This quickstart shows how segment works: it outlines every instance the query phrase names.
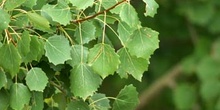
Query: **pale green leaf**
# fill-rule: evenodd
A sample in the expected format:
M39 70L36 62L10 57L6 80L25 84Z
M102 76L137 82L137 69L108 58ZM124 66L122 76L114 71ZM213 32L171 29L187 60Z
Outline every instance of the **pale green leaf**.
M6 90L2 89L0 89L0 99L1 101L0 106L0 110L8 110L9 102L10 100L9 99L10 95L9 94Z
M73 6L75 6L80 9L86 9L88 7L93 5L94 1L95 0L70 0L70 2L71 2Z
M99 94L94 94L91 98L91 103L90 104L93 109L91 110L109 110L109 108L111 108L110 104L110 100L104 95L106 94L102 94L98 93Z
M43 91L45 88L48 82L48 79L45 72L40 68L34 67L36 68L32 68L27 74L26 78L25 78L27 85L31 91L38 91L43 92Z
M183 85L178 85L177 88L175 88L173 96L174 100L173 98L176 108L179 110L191 110L196 101L196 93L195 88L192 87L192 86L185 84L181 84Z
M123 21L129 25L131 27L135 27L139 25L140 23L139 24L139 19L137 13L133 7L133 6L127 3L126 4L125 3L121 9L121 11L119 15L122 21Z
M135 29L136 28L131 27L127 24L124 22L120 22L118 23L118 27L117 31L119 34L119 38L123 46L126 46L127 44L127 43L131 37L131 36L133 33Z
M54 35L50 37L49 38L46 43L44 49L45 47L46 53L45 55L48 57L49 61L56 65L59 64L64 64L64 62L70 59L71 59L70 52L71 48L69 44L69 41L64 37L66 36L58 35Z
M23 57L24 57L29 53L30 49L30 45L31 39L29 35L29 32L28 31L24 31L22 34L21 39L18 41L17 46L19 52L22 58Z
M0 49L0 67L4 67L3 68L5 71L10 73L13 78L19 71L20 64L21 62L21 58L18 51L12 43L8 43L10 44L4 44Z
M129 86L125 86L120 92L117 96L113 104L113 109L111 110L134 110L135 108L138 104L139 103L138 94L135 87L132 85L127 85Z
M20 83L16 83L12 85L10 91L10 107L16 110L23 110L21 109L25 106L23 105L28 105L30 100L31 96L30 92L26 86Z
M3 30L7 28L9 24L10 20L10 15L2 9L0 9L0 14L1 12L0 17L0 30Z
M76 30L75 35L77 42L81 44L81 43L83 44L87 43L92 40L96 38L95 36L96 28L93 24L94 23L86 21L84 22L80 25L78 27Z
M219 96L220 92L220 81L217 79L213 79L202 83L200 91L201 95L202 98L207 101L213 100L214 99L215 101L218 96Z
M67 61L67 63L71 65L73 67L81 63L82 62L86 63L87 61L87 56L89 52L88 53L88 48L80 45L73 45L71 48L71 57L72 59ZM83 53L83 54L82 56L81 53ZM83 52L82 51L83 49ZM82 60L84 61L81 61Z
M132 54L130 55L136 55L134 56L145 58L143 59L148 59L150 58L150 54L151 56L158 47L159 49L159 44L158 35L159 33L155 31L150 29L151 28L144 27L146 28L141 28L137 30L132 34L131 38L127 44L127 48L128 48L130 53Z
M157 9L159 8L159 5L154 1L156 0L143 0L144 3L145 1L146 6L145 7L145 11L147 11L143 14L146 16L148 16L155 17L153 16L157 13Z
M7 82L7 79L5 73L1 68L0 71L0 90L3 86L4 88L4 86Z
M9 11L12 11L14 8L18 7L26 1L27 0L18 0L20 1L16 0L6 0L5 5L5 7L4 8Z
M92 96L95 91L97 91L97 89L101 83L101 79L99 75L94 73L91 68L92 67L90 67L85 64L80 64L78 65L74 68L71 70L70 80L70 84L71 84L70 88L73 94L76 96L83 97L81 98L85 99L89 96Z
M59 3L55 5L51 5L47 4L42 7L42 12L45 13L51 17L53 21L55 21L61 24L66 25L70 23L71 17L70 7L64 2L59 2Z
M33 24L34 28L38 29L45 32L52 32L52 30L50 28L49 21L45 18L36 13L34 13L28 12L27 15L31 23Z
M27 0L21 5L31 8L37 4L37 0Z
M98 74L102 76L103 79L109 75L114 73L117 69L120 62L119 57L120 56L116 54L114 48L113 48L107 44L97 44L92 48L91 48L89 53L88 60L89 63L92 67L94 71L98 73Z
M121 48L118 52L118 54L120 57L121 64L120 64L118 69L117 72L122 78L127 78L127 74L131 74L134 78L140 81L141 81L144 71L146 71L148 68L148 62L147 60L142 58L138 58L135 56L131 56L127 49L125 48Z
M32 107L31 110L43 110L44 104L43 96L43 92L33 92L32 95L32 101L31 99L32 103Z
M82 101L73 101L75 102L70 102L67 106L66 110L90 110L90 109L87 103Z

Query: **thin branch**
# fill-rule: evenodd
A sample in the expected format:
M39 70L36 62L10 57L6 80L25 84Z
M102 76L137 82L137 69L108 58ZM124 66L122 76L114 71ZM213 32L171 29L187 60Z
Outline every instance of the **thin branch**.
M113 9L117 6L127 1L128 0L123 0L121 1L109 8L103 11L97 13L93 15L85 17L85 18L80 19L71 21L71 22L76 23L82 22L90 19L94 18L99 15L109 11Z
M182 65L178 64L176 65L163 76L157 80L148 88L141 93L139 98L140 100L140 104L137 106L136 110L141 110L148 104L150 104L148 103L157 96L158 96L158 95L164 88L169 87L173 85L174 85L175 80L177 76L179 76L182 70L181 66Z
M67 94L65 90L59 85L52 81L50 81L50 84L57 88L58 89L63 93L66 95Z

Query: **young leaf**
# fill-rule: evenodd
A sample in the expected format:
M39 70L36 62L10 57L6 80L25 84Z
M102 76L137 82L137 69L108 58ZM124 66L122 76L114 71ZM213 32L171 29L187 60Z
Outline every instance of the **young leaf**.
M21 5L31 8L37 4L37 0L27 0Z
M206 101L215 100L218 98L216 97L220 97L219 96L220 91L219 93L220 90L220 81L217 79L213 79L202 83L200 91L201 95L201 97Z
M88 48L87 47L82 47L81 45L73 45L71 48L71 57L72 59L67 61L67 63L73 67L74 67L79 64L81 63L81 57L83 57L83 62L86 63L87 61L87 56L89 52L88 53ZM82 48L83 48L83 52L82 53ZM83 53L83 56L80 54Z
M9 103L10 99L9 101L10 94L9 96L8 90L7 92L5 89L0 89L0 97L1 101L0 106L0 110L8 110Z
M127 78L127 74L131 74L134 78L140 81L141 81L142 76L144 72L144 71L148 69L148 62L147 60L142 58L138 58L135 56L131 56L126 48L121 48L118 52L118 53L120 57L121 64L120 64L118 69L117 72L122 78Z
M45 18L36 13L34 13L28 12L27 15L31 23L32 21L34 28L38 29L45 32L52 32L52 30L50 28L49 21Z
M28 31L24 31L22 34L22 36L20 40L18 41L17 46L19 52L22 58L24 57L29 53L30 49L30 45L31 39L29 35L29 32Z
M43 110L44 104L43 96L43 92L33 92L32 95L32 101L31 99L32 103L32 107L31 110Z
M149 59L150 57L157 48L159 48L158 32L155 31L145 27L146 28L141 28L135 31L131 37L131 38L127 44L127 48L128 48L130 53L132 54L130 55L135 55L135 56L144 58L145 59Z
M26 1L27 0L18 0L20 1L14 0L6 0L5 5L5 7L4 8L9 11L11 11L15 8L20 6L20 5Z
M31 91L38 91L43 92L43 91L45 88L48 82L48 79L45 72L40 68L34 67L36 68L32 68L27 74L26 78L25 78L27 85Z
M113 109L111 110L134 110L138 103L139 103L138 94L135 87L132 85L127 85L129 86L125 86L120 92L117 96L113 104Z
M93 109L91 110L109 110L109 108L111 108L109 99L104 95L106 94L101 94L97 93L99 94L94 94L91 98L91 103L90 104Z
M79 9L83 9L83 10L90 6L92 6L94 2L94 0L70 0L70 2L71 2L73 6L75 6Z
M65 37L65 36L58 35L54 35L49 38L48 39L45 45L46 54L45 54L48 58L50 62L51 62L55 65L62 64L64 64L64 62L70 59L71 59L70 52L71 48L69 44L69 42Z
M145 11L146 11L144 14L145 16L149 16L154 17L154 16L157 12L157 8L159 8L159 5L154 1L156 0L144 0L142 1L146 3Z
M0 67L2 67L5 71L10 73L13 78L17 73L18 73L21 61L21 58L18 51L12 43L8 43L10 44L4 44L0 49Z
M125 3L121 9L121 11L119 15L122 21L123 21L129 25L131 27L137 27L139 24L139 19L137 15L137 13L133 7L133 6L127 3L126 4Z
M0 71L0 89L7 83L7 79L4 71L3 72L1 68Z
M76 28L75 36L78 43L81 43L81 37L82 39L82 44L88 43L90 41L94 39L95 39L95 35L96 27L92 24L94 23L86 21L82 23L80 27L79 25L77 29Z
M90 67L85 64L82 64L82 63L78 65L73 69L71 71L70 80L71 86L70 86L72 93L76 96L82 97L84 100L89 96L93 95L94 92L98 90L97 89L101 83L101 79L98 74L95 74Z
M2 9L0 9L0 14L1 12L0 17L0 30L3 30L7 28L10 21L10 15Z
M67 3L63 2L59 2L58 4L54 5L50 5L48 4L43 6L42 8L42 12L43 12L49 15L53 20L54 21L55 21L61 24L65 25L69 24L69 23L71 19L70 7L69 7Z
M117 55L112 47L106 44L97 44L92 48L91 48L89 53L88 60L89 63L92 67L94 71L98 73L98 74L102 76L103 79L109 75L114 73L117 69L119 64L120 64L119 55Z
M30 101L31 95L27 87L24 85L20 83L16 83L12 85L10 91L10 96L11 94L10 99L10 107L16 110L23 110L21 109L25 106L23 105L28 105L29 101Z
M90 110L90 109L87 103L82 101L77 101L73 102L70 102L67 106L66 110Z

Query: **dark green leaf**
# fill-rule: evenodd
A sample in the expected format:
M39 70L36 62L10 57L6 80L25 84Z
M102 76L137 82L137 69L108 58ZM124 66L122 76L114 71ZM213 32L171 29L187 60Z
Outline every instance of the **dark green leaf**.
M59 110L65 110L67 103L66 99L66 95L62 93L58 93L54 95L53 96L54 101L58 104L58 106Z
M47 41L44 48L45 48L46 52L46 54L45 54L48 58L50 62L51 62L55 65L60 64L64 64L64 62L70 59L71 59L70 52L71 48L69 44L69 42L65 37L65 36L58 35L54 35L50 37Z
M104 95L106 94L95 94L91 97L91 101L90 105L93 109L91 110L109 110L109 108L111 108L109 99Z
M113 104L113 109L111 110L134 110L135 108L138 104L139 103L138 94L135 87L132 85L127 85L129 86L125 86L120 92L117 96Z
M0 49L0 67L4 67L3 68L5 71L10 73L13 78L19 71L20 64L21 62L21 58L18 51L12 43L8 43L10 44L4 44Z
M33 92L32 95L32 106L31 110L43 110L44 106L43 93L41 92Z
M30 100L31 96L30 92L26 86L20 83L16 83L12 85L10 91L10 96L11 94L10 99L10 104L11 108L15 109L16 110L23 110L21 109L25 106L23 105L28 105L28 104Z
M119 57L120 56L116 54L114 49L110 46L106 44L97 44L92 48L91 48L89 53L88 60L89 63L92 67L95 72L96 72L104 78L111 74L115 74L114 73L117 69L120 62Z
M146 3L146 6L145 11L147 11L143 14L146 16L149 16L154 17L154 16L157 12L157 8L159 8L159 5L154 1L156 0L144 0L142 1Z
M65 110L90 110L90 109L87 103L86 103L82 101L74 101L76 102L71 102L67 105L67 109Z
M26 78L25 78L27 85L31 91L38 91L43 92L43 91L45 88L48 82L48 79L44 71L41 70L41 68L34 67L36 68L32 68L27 74Z
M9 98L10 96L8 92L3 89L0 89L0 97L1 101L0 106L0 110L8 110L9 102L10 101Z
M5 84L6 86L7 80L5 73L1 68L0 70L0 90L3 86L4 87Z
M29 32L28 31L24 31L20 40L18 41L17 46L19 52L22 58L24 57L29 53L30 49L30 45L31 39L29 35Z
M0 21L0 31L6 29L8 27L10 20L10 15L2 9L0 9L0 14L1 12L0 17L1 20Z
M70 87L72 92L75 96L79 96L83 98L84 99L85 99L89 96L92 96L95 91L97 91L97 89L101 83L101 79L98 74L95 74L90 67L85 64L82 64L82 63L78 65L72 70L71 69L70 81L71 85Z
M5 7L4 8L9 11L11 11L15 8L20 6L20 5L26 1L27 0L18 0L20 1L14 0L6 0L5 5Z

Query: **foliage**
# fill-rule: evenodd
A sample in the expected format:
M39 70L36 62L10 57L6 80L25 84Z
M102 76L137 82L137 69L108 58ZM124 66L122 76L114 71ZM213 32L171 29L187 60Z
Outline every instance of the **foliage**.
M142 26L138 16L140 14L153 17L156 13L158 5L154 0L144 0L146 9L145 13L138 13L129 0L112 1L104 0L50 0L46 1L36 0L22 0L18 1L12 0L0 0L0 82L0 97L1 101L0 106L0 110L13 109L17 110L28 109L38 110L43 109L79 109L86 110L90 109L95 110L106 110L111 108L114 110L133 110L139 102L138 99L138 94L135 87L131 84L123 88L116 97L108 97L104 94L98 93L98 89L104 79L110 75L117 73L122 79L132 75L136 80L141 81L143 74L147 69L149 64L149 60L154 51L159 47L158 32L146 27ZM121 44L119 48L111 39L115 39ZM109 29L115 34L112 35L108 34ZM111 105L110 100L115 101Z

